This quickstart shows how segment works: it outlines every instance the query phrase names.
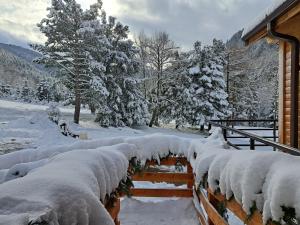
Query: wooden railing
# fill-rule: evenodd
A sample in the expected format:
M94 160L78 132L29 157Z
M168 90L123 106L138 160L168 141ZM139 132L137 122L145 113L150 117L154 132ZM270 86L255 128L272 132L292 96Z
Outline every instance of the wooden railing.
M131 195L137 197L180 197L189 198L196 197L200 207L200 209L196 209L200 225L228 225L227 220L219 213L218 209L221 203L227 210L230 210L236 217L240 219L242 223L249 225L263 225L262 215L260 211L256 210L249 215L245 212L240 204L233 198L230 200L226 200L225 196L219 193L214 193L208 186L207 188L197 187L194 181L194 175L190 164L185 157L171 157L161 160L160 165L172 166L180 164L187 167L187 173L176 173L154 172L147 172L136 174L132 177L133 181L166 182L181 185L186 184L188 188L182 189L157 189L135 188L131 188ZM114 207L107 208L116 225L121 225L118 216L120 209L120 200L118 199L113 206ZM149 161L145 164L149 165L157 165L157 161ZM268 225L276 225L272 222L269 222Z
M300 152L298 149L285 145L278 143L263 137L257 135L252 133L246 132L246 131L233 128L214 121L209 121L210 126L218 127L222 128L225 140L229 138L228 137L227 132L232 132L241 136L240 138L249 138L251 144L246 146L250 146L250 150L255 150L255 146L262 146L261 144L263 144L263 146L268 146L273 148L274 150L278 150L292 155L299 156L300 156ZM234 146L235 145L231 143L231 145L233 145ZM260 143L260 145L259 144L255 143Z
M247 131L256 132L269 131L270 134L266 134L260 135L260 137L266 139L271 140L275 142L277 142L278 138L278 120L268 120L258 119L254 120L236 119L232 119L228 120L210 120L209 123L209 130L210 130L212 126L220 126L229 128L241 131ZM228 133L229 129L223 129L223 133L225 140L229 142L232 146L237 148L244 147L250 147L251 150L255 150L256 147L268 147L268 145L258 142L257 142L253 139L249 138L249 143L244 143L246 142L240 143L232 143L233 139L236 140L248 138L248 136L242 135L238 133L232 131ZM243 128L237 126L239 126L243 124L244 125L246 124L250 126ZM230 135L230 133L235 134L239 134L237 135ZM264 126L268 126L269 127L264 127ZM261 125L258 127L256 126Z
M181 165L187 167L187 173L176 173L154 172L143 172L139 174L135 174L132 178L133 181L140 181L159 182L163 182L175 184L186 184L188 188L184 189L180 188L181 189L157 189L135 188L131 188L131 195L138 197L193 197L193 186L194 180L193 175L192 168L189 162L184 158L169 157L169 158L161 160L160 165L170 166ZM146 162L146 166L159 165L155 160Z
M228 225L228 222L221 216L217 210L218 205L222 204L229 210L238 218L240 219L242 223L249 225L263 225L262 213L256 210L251 215L247 215L244 211L241 205L234 199L227 201L224 195L213 193L208 187L205 194L204 189L197 190L197 197L199 201L206 213L208 218L206 219L205 215L198 211L199 220L202 225ZM275 225L271 220L267 225Z
M106 208L113 220L115 224L116 225L120 225L119 217L118 217L120 210L120 198L117 198L113 203L112 205L106 206Z

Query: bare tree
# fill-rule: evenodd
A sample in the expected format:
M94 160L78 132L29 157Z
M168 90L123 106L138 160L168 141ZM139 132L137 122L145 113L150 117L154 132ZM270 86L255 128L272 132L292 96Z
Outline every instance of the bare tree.
M167 77L167 69L171 66L175 56L178 48L175 46L174 42L170 40L169 35L165 32L159 32L149 39L149 42L147 48L149 60L149 63L155 71L156 77L156 87L152 90L152 94L151 101L153 108L152 117L149 126L151 127L154 125L159 125L158 121L159 117L162 112L161 98L162 90L162 84L163 80Z
M139 34L135 39L135 43L139 50L139 52L137 55L141 68L140 73L141 71L141 76L143 80L142 86L141 88L144 95L145 99L147 99L149 90L151 89L149 86L148 82L151 77L151 72L149 66L149 59L148 48L150 39L146 36L146 35L143 31L139 33Z

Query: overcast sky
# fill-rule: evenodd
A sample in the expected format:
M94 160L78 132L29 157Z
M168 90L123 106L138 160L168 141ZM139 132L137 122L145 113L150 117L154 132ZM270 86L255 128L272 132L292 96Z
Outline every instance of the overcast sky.
M129 25L132 36L139 33L142 30L147 33L151 34L157 31L164 31L168 32L173 40L181 46L185 48L190 48L195 40L199 40L205 43L210 43L213 38L223 39L225 41L231 37L231 35L249 24L271 4L272 0L103 0L104 7L108 15L112 15L116 17L124 24ZM50 4L50 0L0 0L0 42L20 45L25 46L29 42L42 42L44 39L35 25L47 14L46 7ZM85 8L96 0L77 0Z

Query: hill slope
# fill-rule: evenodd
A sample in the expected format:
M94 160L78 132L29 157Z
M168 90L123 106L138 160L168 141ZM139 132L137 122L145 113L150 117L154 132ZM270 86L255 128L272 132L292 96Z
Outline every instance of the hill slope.
M236 110L237 116L251 118L266 118L271 114L277 101L278 77L278 45L274 44L268 44L266 40L262 40L249 46L244 46L241 36L243 31L239 31L226 43L229 50L229 76L230 98L231 102Z
M50 76L51 71L43 67L44 66L33 63L33 59L40 57L40 54L34 51L17 46L4 44L0 43L0 81L2 84L6 84L14 86L24 85L25 80L27 80L29 86L34 86L37 82L45 77Z

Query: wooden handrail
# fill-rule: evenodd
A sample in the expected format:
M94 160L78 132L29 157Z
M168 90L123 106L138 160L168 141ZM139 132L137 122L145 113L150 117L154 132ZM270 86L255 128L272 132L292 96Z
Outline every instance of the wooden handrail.
M120 198L117 198L113 204L112 206L106 207L106 209L114 221L115 225L120 225L120 222L118 217L120 210L121 206L120 208Z
M131 178L135 181L143 181L158 182L177 183L183 183L192 182L193 180L194 179L192 174L186 173L160 173L150 172L146 172L144 173L136 174Z
M234 199L229 200L228 202L225 197L225 196L219 193L215 193L210 189L208 187L207 192L208 197L206 199L205 195L202 190L196 192L199 200L202 204L208 215L209 219L209 224L217 225L222 224L227 224L227 222L221 220L219 214L216 210L212 210L210 206L214 206L216 203L224 203L225 207L228 209L244 223L248 225L263 225L263 223L262 214L257 210L254 211L252 215L247 215L240 204ZM268 225L276 225L272 222L269 222Z
M300 152L298 149L288 146L272 141L261 137L252 133L247 132L229 127L219 124L215 122L210 121L209 123L214 126L217 127L219 127L223 129L223 131L231 131L233 132L249 138L251 139L249 140L254 140L259 142L277 149L281 151L292 155L299 156L300 156Z
M226 200L225 196L220 193L214 193L210 188L204 189L202 188L196 189L196 185L194 181L194 174L190 165L186 158L178 157L170 157L161 161L165 164L170 165L176 164L180 160L186 163L188 169L187 173L170 173L148 172L136 174L132 177L134 181L166 182L171 183L181 182L187 184L189 188L165 189L133 188L130 191L132 196L139 197L165 197L169 198L171 197L192 198L194 192L203 210L205 210L205 214L201 211L197 211L199 222L203 225L228 225L228 223L217 210L218 206L222 204L244 223L248 225L263 225L262 213L257 210L254 211L252 215L248 215L243 209L242 207L234 198L230 200ZM120 221L118 220L118 216L120 209L120 198L115 203L113 207L109 208L108 210L116 225L120 225ZM157 162L153 161L149 161L151 165L157 165ZM272 222L269 222L268 225L276 225Z
M137 197L155 197L170 198L174 197L185 198L193 197L193 190L191 189L157 189L139 188L134 188L132 189L131 190L131 195Z
M187 173L174 173L152 172L148 172L138 173L132 176L132 180L135 181L162 182L179 184L186 184L187 188L158 189L140 188L131 188L130 193L132 196L141 197L193 197L193 187L194 179L192 167L185 157L167 157L169 158L161 159L159 165L175 166L179 164L180 165L187 166ZM158 165L158 162L156 160L146 161L146 166L151 166Z

